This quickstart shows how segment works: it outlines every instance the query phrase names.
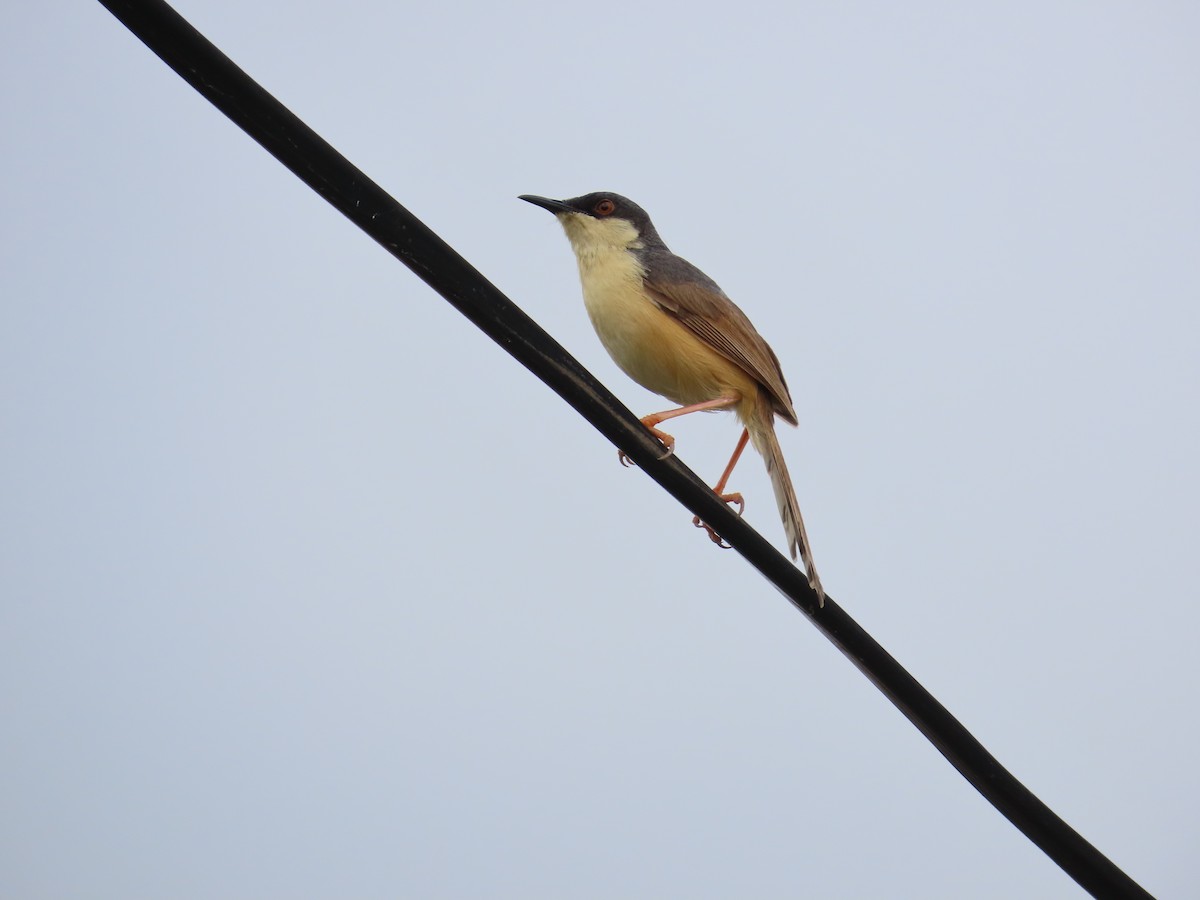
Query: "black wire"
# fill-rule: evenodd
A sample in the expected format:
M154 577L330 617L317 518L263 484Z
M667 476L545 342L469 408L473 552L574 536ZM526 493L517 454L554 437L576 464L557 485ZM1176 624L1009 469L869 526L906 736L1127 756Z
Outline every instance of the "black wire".
M798 608L895 704L974 787L1073 878L1095 897L1144 898L1151 896L1018 782L956 719L830 598L821 609L803 573L713 494L712 489L674 456L660 461L661 448L631 412L540 327L449 246L243 72L162 0L100 0L120 21L184 79L319 194L408 267L564 399L687 508L707 522Z

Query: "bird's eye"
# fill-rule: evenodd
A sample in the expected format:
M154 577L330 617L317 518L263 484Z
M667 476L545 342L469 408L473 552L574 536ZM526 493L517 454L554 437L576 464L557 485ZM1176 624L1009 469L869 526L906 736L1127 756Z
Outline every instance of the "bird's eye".
M610 199L603 199L596 204L593 211L599 216L607 216L613 213L616 208L616 204Z

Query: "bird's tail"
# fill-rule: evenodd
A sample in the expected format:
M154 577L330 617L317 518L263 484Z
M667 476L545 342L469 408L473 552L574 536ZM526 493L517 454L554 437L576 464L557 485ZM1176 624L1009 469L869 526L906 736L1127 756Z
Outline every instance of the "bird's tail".
M795 560L798 551L802 562L805 567L810 585L818 595L819 604L823 606L825 595L814 565L810 545L797 499L783 454L774 429L774 411L765 397L761 397L753 413L744 419L752 444L763 458L774 492L788 542L791 556Z

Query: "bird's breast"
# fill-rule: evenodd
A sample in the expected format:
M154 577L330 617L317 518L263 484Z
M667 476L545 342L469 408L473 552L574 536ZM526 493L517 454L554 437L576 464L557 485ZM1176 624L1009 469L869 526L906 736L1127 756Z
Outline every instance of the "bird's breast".
M677 319L661 309L647 294L644 287L644 269L636 256L627 250L578 256L585 305L590 319L605 349L623 371L644 387L681 405L702 402L735 392L741 395L753 395L757 383L742 370L717 352Z

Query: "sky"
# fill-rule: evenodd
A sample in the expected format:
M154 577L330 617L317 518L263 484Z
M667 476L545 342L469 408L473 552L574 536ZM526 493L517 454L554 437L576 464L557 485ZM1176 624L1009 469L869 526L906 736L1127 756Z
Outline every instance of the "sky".
M973 790L849 662L734 553L715 549L680 507L532 376L212 108L96 3L53 1L0 6L0 424L0 896L27 898L637 897L1070 898L1083 892ZM586 320L573 257L556 221L516 197L618 190L646 207L670 247L701 267L746 311L780 357L801 422L780 432L826 589L1034 792L1150 892L1167 898L1194 892L1200 802L1196 560L1200 288L1200 7L1180 2L665 4L299 4L273 0L180 0L176 8L252 76L477 266L640 415L666 407L610 362ZM731 415L673 422L680 459L714 481L739 435ZM762 462L749 455L734 474L750 522L783 546Z

